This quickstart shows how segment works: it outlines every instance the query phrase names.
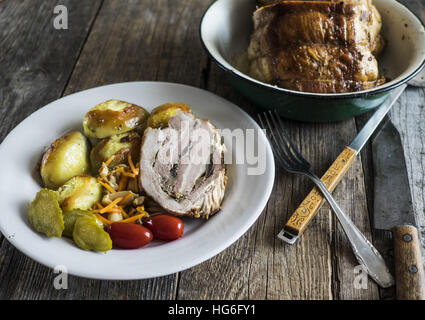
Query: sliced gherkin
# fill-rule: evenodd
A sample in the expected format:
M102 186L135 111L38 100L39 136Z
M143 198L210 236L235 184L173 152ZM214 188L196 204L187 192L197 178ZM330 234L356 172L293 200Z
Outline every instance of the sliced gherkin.
M73 231L76 220L81 217L87 217L93 219L102 227L102 223L96 218L94 214L90 213L89 211L81 210L72 210L63 213L64 225L63 235L72 238L73 236Z
M45 234L49 237L61 237L62 233L64 229L64 223L63 218L62 211L57 200L55 192L51 190L47 189L41 189L37 194L35 199L30 203L29 208L28 214L29 220L31 224L37 231Z
M94 219L87 217L81 217L75 220L73 234L73 238L78 247L85 250L89 250L105 252L112 248L112 242L110 237L108 233L104 231Z

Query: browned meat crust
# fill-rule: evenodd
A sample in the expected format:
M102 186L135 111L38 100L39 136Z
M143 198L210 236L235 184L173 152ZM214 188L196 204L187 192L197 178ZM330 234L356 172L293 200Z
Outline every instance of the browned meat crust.
M381 25L379 14L368 0L353 0L349 2L301 1L285 1L263 7L254 12L254 30L248 52L248 57L250 61L250 74L258 80L291 89L303 91L328 93L357 91L373 87L386 81L378 75L378 65L375 54L383 48L382 39L379 35Z

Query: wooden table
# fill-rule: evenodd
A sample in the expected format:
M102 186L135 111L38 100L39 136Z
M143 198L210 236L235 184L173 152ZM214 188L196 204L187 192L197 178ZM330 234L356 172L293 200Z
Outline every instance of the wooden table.
M0 142L23 119L49 102L74 92L106 84L128 81L163 81L183 83L211 91L235 103L254 115L258 109L231 89L224 79L223 72L216 67L203 51L198 36L199 24L202 14L213 0L79 0L2 0L0 4L0 122ZM328 205L324 206L296 246L287 246L275 237L289 216L313 186L305 177L288 174L277 167L274 189L268 204L258 220L243 237L219 255L189 270L163 277L138 281L102 281L70 277L67 290L55 290L53 284L54 274L52 270L30 259L11 246L6 239L0 237L0 299L387 299L394 298L394 289L381 290L369 279L366 289L356 289L354 284L356 260L342 231ZM391 116L402 136L415 209L425 236L425 122L424 89L409 87L393 108ZM335 191L335 196L341 206L351 217L359 228L390 258L389 234L372 232L369 215L373 207L373 179L370 150L368 146ZM287 127L304 154L314 165L314 170L319 174L323 173L345 145L349 143L370 114L342 122L325 124L314 124L286 121ZM54 7L59 4L65 5L69 11L68 30L57 30L53 28ZM402 0L411 8L425 20L425 5L422 0Z

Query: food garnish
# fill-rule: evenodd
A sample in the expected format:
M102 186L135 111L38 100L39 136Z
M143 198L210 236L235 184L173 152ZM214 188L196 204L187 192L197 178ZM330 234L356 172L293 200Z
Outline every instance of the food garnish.
M96 208L91 211L94 214L101 215L103 223L110 225L115 222L121 221L127 223L134 223L143 218L149 217L149 215L145 210L143 205L144 197L138 194L138 178L139 174L138 163L135 166L130 153L128 155L126 164L120 164L112 168L107 167L114 161L114 156L111 157L101 165L97 179L104 189L104 194L102 200L102 204L96 202Z
M178 218L170 215L160 214L147 219L144 221L144 225L151 230L155 238L166 241L171 241L175 240L179 238L183 235L184 230L184 226L182 221Z
M154 237L151 231L145 227L141 225L118 222L119 223L114 223L109 227L108 232L114 244L119 247L125 249L134 249L142 247L146 245L152 241Z

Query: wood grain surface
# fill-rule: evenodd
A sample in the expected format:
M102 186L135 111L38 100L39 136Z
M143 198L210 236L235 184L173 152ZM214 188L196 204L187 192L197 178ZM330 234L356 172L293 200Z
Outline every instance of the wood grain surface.
M86 1L64 0L0 0L0 102L0 142L23 119L46 104L64 95L96 86L126 81L163 81L183 83L211 91L237 104L253 116L258 112L258 108L233 91L225 79L223 72L208 58L201 45L198 36L199 23L203 13L214 0L126 0L96 0ZM53 288L54 271L28 258L10 245L6 239L0 237L0 299L266 299L395 299L395 290L381 290L370 280L360 281L361 275L349 244L328 205L324 204L296 246L287 246L276 237L285 222L312 188L312 184L302 176L289 174L277 167L275 185L269 202L258 220L248 232L226 250L206 262L177 274L140 281L104 281L70 277L67 290L57 290ZM423 236L425 199L425 130L424 89L408 88L392 111L392 120L400 131L404 145L414 205ZM337 123L317 124L288 121L284 123L298 148L311 163L316 174L322 175L343 149L353 139L370 114ZM366 147L333 193L337 201L366 236L376 242L390 261L392 254L392 242L388 235L372 230L369 215L373 206L373 175L370 148ZM69 30L54 30L53 25L53 8L58 4L66 5L69 15ZM410 7L425 20L425 4L420 0L402 0Z
M396 284L397 300L425 300L425 277L421 251L418 235L418 231L416 227L408 225L404 225L400 226L396 226L392 229L394 242L394 252L395 268Z

